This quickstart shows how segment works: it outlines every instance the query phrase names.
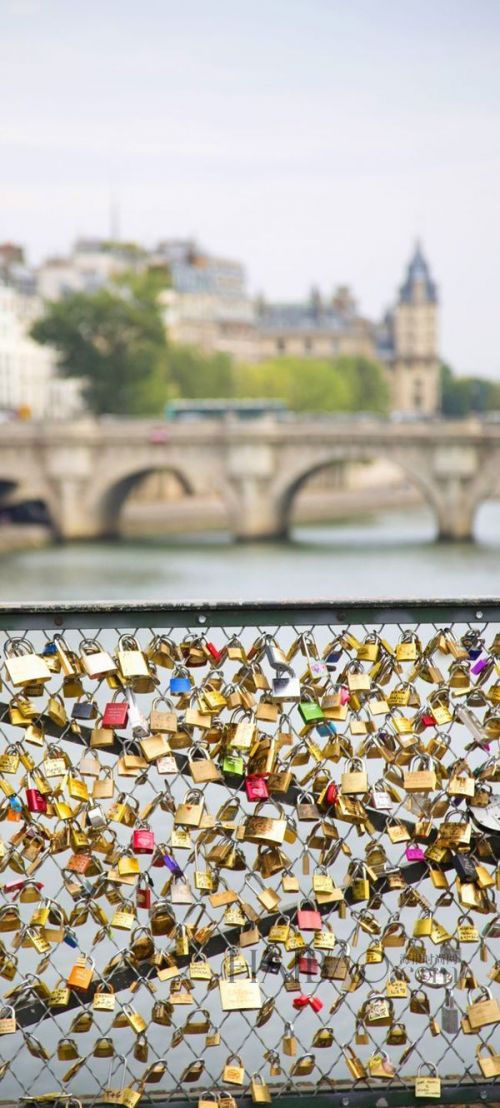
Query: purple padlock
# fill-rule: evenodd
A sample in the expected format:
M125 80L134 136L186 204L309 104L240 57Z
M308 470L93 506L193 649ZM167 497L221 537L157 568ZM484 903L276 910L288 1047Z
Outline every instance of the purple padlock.
M407 861L412 862L421 861L425 861L426 857L421 847L419 846L408 846L405 851L405 854Z
M476 675L480 674L488 665L489 663L489 658L483 658L479 658L471 668L470 673Z

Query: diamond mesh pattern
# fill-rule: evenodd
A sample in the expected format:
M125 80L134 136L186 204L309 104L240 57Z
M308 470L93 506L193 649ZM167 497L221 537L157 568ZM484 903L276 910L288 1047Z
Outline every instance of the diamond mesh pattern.
M89 1104L191 1100L222 1092L261 1097L255 1082L262 1078L273 1098L347 1087L414 1091L416 1074L438 1074L443 1086L484 1085L499 1025L492 1021L468 1030L468 1006L494 995L500 978L496 897L500 815L494 797L498 776L500 629L490 623L404 622L329 624L323 620L295 626L293 614L262 626L242 608L240 627L219 626L213 613L209 632L169 625L147 627L139 613L115 628L82 626L55 637L51 617L43 631L18 622L1 634L0 777L2 804L0 974L5 980L3 1019L16 1018L16 1031L0 1034L1 1103L42 1095L78 1097ZM247 971L260 984L261 1010L223 1010L220 977L243 985ZM114 661L111 674L90 677L84 667L90 639ZM247 798L245 776L272 795L256 811L265 821L251 834L256 802ZM109 703L129 706L127 723L101 735ZM47 679L22 677L31 647L49 668ZM154 834L154 853L136 854L130 846L143 825ZM193 765L219 767L220 780L196 783L190 773ZM69 986L78 957L92 972L88 988ZM297 910L310 908L321 913L321 928L299 928ZM165 908L168 934L150 933L160 905ZM95 781L112 782L113 796L93 799ZM158 732L150 727L152 710L167 713ZM228 1064L242 1068L240 1084L227 1081ZM187 799L203 806L179 823ZM96 1007L95 992L111 996L110 1009ZM111 1037L113 1057L101 1057L105 1037ZM209 888L202 888L194 872L209 874ZM151 734L161 740L153 756ZM139 906L141 892L152 906Z

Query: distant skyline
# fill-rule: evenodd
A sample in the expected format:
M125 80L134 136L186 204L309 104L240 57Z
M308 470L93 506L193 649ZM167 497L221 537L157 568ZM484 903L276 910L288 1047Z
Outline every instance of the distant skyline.
M251 290L276 299L301 299L315 283L328 295L339 282L351 285L364 315L377 318L393 301L417 237L422 241L441 302L441 353L459 371L500 377L498 326L500 235L498 196L500 192L500 5L497 0L351 0L211 0L141 0L112 0L71 5L64 0L2 0L0 7L0 59L4 106L0 119L0 239L21 242L33 262L48 254L67 252L76 236L108 236L111 203L119 205L121 235L151 245L165 237L195 237L210 251L243 261Z

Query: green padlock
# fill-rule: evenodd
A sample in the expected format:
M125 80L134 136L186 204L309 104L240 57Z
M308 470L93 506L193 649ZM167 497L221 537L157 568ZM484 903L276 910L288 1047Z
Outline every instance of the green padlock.
M324 721L324 713L321 707L317 702L311 701L302 701L298 707L299 711L304 723L314 723Z
M245 765L243 757L237 754L226 754L224 757L222 767L223 772L243 776L245 769Z

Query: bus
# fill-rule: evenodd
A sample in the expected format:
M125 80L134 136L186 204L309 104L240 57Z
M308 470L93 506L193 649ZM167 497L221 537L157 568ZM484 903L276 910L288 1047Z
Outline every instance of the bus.
M202 400L180 400L170 401L165 407L165 419L170 422L191 422L206 419L213 421L230 420L247 421L259 419L271 416L278 419L283 418L288 411L285 401L278 399L250 399L246 400L214 399L204 399Z

